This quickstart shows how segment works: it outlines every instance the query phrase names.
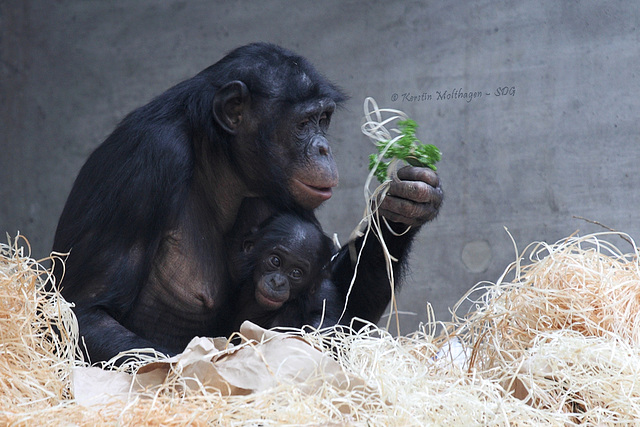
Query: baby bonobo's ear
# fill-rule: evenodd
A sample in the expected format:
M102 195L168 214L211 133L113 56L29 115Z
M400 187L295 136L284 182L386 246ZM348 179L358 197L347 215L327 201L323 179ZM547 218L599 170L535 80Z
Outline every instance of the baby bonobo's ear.
M255 226L250 228L250 231L244 236L246 236L242 243L242 249L245 254L251 253L255 246L255 242L259 237L259 227Z
M246 254L250 253L253 249L255 245L253 241L249 239L245 239L242 244L242 249L245 254Z

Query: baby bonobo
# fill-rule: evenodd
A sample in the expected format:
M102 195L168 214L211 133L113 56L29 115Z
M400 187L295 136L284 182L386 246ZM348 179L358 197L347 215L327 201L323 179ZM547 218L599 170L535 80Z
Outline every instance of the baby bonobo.
M263 328L284 327L300 328L307 324L315 327L319 325L322 314L322 301L331 291L330 272L328 268L332 253L332 242L317 225L292 214L278 214L233 240L239 243L232 249L230 270L238 288L235 324L236 330L244 320L249 320Z

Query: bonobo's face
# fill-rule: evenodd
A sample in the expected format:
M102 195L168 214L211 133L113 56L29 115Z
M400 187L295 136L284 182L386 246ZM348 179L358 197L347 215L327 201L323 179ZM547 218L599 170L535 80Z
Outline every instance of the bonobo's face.
M229 145L231 149L234 163L249 191L256 196L266 197L276 204L294 205L311 211L332 196L332 188L338 185L338 171L326 135L336 104L331 98L321 98L303 102L281 101L258 96L251 96L242 107L233 108L234 104L219 109L223 111L217 115L227 118L228 128L234 132ZM225 115L224 111L232 111Z
M291 112L291 127L288 131L288 137L294 142L288 146L288 155L292 160L290 165L288 187L296 203L302 207L311 210L316 208L332 196L332 188L338 185L338 170L332 155L331 148L326 136L335 107L335 103L329 99L325 99L297 106L296 110Z
M326 135L332 115L337 106L347 98L340 89L320 75L306 59L280 48L264 46L249 57L235 53L225 66L234 80L222 83L215 93L213 109L214 119L227 134L224 149L229 153L235 170L240 174L248 192L253 196L265 197L280 208L300 208L311 211L332 196L332 188L338 184L338 173Z
M269 310L277 310L287 301L296 297L302 292L307 290L312 280L310 273L310 264L305 258L298 255L296 248L278 245L263 253L259 260L254 271L255 293L256 302L263 308Z

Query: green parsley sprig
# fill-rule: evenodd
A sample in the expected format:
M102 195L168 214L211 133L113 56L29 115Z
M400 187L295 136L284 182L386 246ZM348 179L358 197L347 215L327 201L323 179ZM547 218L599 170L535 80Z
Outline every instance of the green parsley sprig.
M378 152L374 153L369 156L369 170L375 169L375 175L382 184L387 178L387 171L390 164L393 159L397 159L405 161L413 166L422 166L437 170L435 164L441 160L441 152L435 145L429 144L423 144L415 135L418 126L416 122L410 119L397 122L398 128L403 135L389 147L391 140L376 143ZM383 155L383 157L378 164L378 160L381 155Z

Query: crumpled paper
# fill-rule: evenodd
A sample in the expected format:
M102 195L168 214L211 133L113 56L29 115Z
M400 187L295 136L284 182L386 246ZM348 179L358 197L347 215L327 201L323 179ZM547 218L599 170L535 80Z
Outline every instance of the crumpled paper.
M135 375L114 371L106 371L95 367L75 369L72 378L74 393L77 402L84 405L101 404L115 398L127 399L142 394L169 381L178 386L193 389L218 390L223 396L234 395L245 395L262 391L283 384L294 384L306 392L311 392L322 384L328 382L336 387L349 390L366 386L364 380L347 373L342 368L331 356L314 347L299 336L266 330L246 320L239 329L244 341L240 344L234 345L224 338L208 338L196 337L188 345L183 353L168 359L150 363L139 368Z

